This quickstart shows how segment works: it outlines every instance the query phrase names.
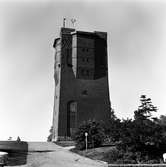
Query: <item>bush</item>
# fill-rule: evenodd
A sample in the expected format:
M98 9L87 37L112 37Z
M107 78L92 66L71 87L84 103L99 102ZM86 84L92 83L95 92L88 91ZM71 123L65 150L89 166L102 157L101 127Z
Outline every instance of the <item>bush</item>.
M49 131L50 134L49 135L47 138L47 142L51 142L52 141L53 133L53 127L52 125Z
M166 147L166 138L163 134L163 127L152 118L152 112L156 112L157 108L153 106L150 98L146 98L146 96L142 95L140 100L141 104L138 108L134 113L134 120L123 120L121 123L121 130L120 141L117 145L117 149L118 149L124 152L123 160L134 160L138 163L160 162L160 158L162 157L162 153L164 152L164 148Z
M108 122L106 126L105 124L104 130L105 128L105 133L107 136L107 141L109 141L109 143L113 143L112 144L118 141L119 141L120 136L121 132L120 129L121 131L121 120L116 117L113 109L111 108L110 109L110 113L109 122Z
M130 152L125 152L121 150L115 149L110 150L106 155L105 155L103 159L109 163L115 164L113 163L120 164L124 164L128 163L133 164L137 163L136 159L136 155L134 153Z
M74 135L73 138L76 143L76 148L80 150L82 150L86 148L85 136L85 132L89 133L88 134L87 138L88 144L88 148L95 148L101 146L103 142L105 137L104 130L104 129L101 123L99 122L94 121L96 120L90 120L86 122L83 122L78 129Z
M103 159L109 163L111 164L116 163L117 160L122 158L123 155L121 154L122 153L117 150L117 149L113 149L111 150L105 155Z
M125 152L121 150L115 149L110 150L107 154L106 153L103 159L105 161L106 161L111 164L140 164L147 163L145 164L161 163L162 161L161 157L159 158L152 158L147 155L143 154L140 152L135 152L127 151Z

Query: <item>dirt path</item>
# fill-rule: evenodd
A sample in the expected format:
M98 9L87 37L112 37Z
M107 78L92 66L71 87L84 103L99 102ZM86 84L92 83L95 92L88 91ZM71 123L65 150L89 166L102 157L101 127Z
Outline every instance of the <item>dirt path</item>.
M28 142L28 151L27 155L26 164L17 167L103 167L107 166L107 164L103 164L105 163L95 161L81 156L71 152L67 150L62 147L56 145L52 143L42 142Z

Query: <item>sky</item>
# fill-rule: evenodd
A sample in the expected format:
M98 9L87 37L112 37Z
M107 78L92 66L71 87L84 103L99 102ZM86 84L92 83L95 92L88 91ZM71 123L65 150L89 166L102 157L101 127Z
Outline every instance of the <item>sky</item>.
M54 50L52 46L55 38L59 36L59 31L65 17L67 18L66 27L73 27L69 19L74 18L77 20L75 26L76 29L86 31L106 31L108 34L108 46L109 84L111 104L118 118L132 118L134 110L140 105L139 98L143 94L152 99L152 103L159 108L155 116L166 115L166 92L166 70L165 72L166 63L166 2L162 1L138 0L101 0L77 0L73 1L65 0L58 1L54 0L39 0L33 1L21 0L23 1L0 0L0 94L0 140L6 140L10 136L16 139L18 135L22 140L33 141L46 141L52 123L54 92L54 81L53 77L54 69Z

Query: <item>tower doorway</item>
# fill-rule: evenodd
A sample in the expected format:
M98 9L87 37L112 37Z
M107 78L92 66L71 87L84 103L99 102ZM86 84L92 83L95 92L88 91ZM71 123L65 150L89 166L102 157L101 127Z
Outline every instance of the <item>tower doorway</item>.
M71 136L76 132L77 124L77 102L75 101L69 101L67 105L67 136Z

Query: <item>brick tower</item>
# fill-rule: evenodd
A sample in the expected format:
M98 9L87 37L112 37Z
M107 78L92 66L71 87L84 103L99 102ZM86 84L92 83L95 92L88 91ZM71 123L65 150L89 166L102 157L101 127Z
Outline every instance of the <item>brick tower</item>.
M109 93L108 80L107 49L107 33L95 31L96 32L90 32L76 31L75 29L67 28L61 28L60 37L55 39L54 45L55 51L55 64L54 68L55 90L54 104L53 121L53 139L55 142L58 138L65 137L70 137L74 133L76 129L82 122L90 119L101 120L107 122L109 117L110 106Z

